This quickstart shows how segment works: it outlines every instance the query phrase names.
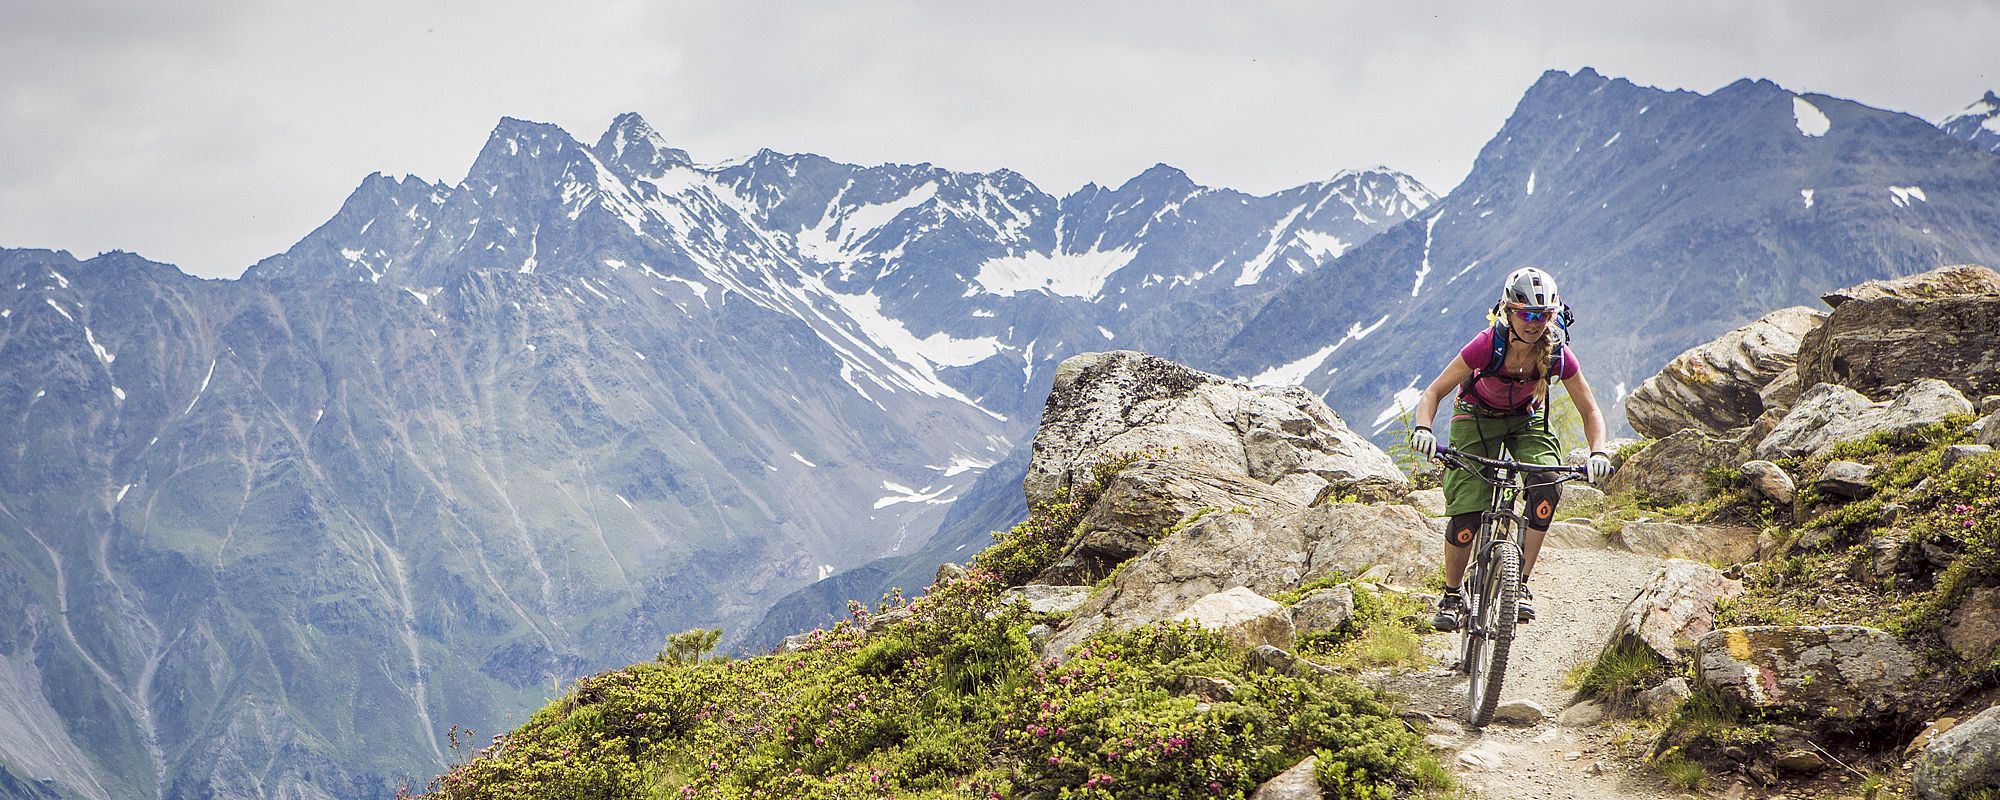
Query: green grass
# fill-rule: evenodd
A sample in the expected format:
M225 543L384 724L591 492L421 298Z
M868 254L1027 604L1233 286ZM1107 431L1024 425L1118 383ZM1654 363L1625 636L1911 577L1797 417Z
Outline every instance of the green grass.
M1576 665L1565 676L1567 682L1573 680L1575 688L1591 696L1602 697L1633 692L1665 674L1664 665L1657 656L1643 646L1626 646L1612 649L1593 660Z
M1653 759L1652 765L1669 784L1686 791L1698 791L1710 774L1707 767L1674 751L1671 751Z

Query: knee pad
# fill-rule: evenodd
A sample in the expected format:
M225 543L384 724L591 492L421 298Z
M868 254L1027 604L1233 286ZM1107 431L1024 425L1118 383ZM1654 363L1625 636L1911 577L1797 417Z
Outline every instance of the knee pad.
M1483 512L1469 512L1452 516L1449 521L1446 531L1445 538L1447 545L1454 547L1466 547L1472 543Z
M1557 506L1560 500L1561 492L1558 484L1544 484L1529 487L1524 491L1527 508L1528 527L1535 530L1547 530L1550 526Z

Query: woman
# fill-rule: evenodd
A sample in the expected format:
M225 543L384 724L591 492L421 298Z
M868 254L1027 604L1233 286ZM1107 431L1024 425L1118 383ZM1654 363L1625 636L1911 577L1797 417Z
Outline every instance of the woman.
M1411 448L1427 460L1436 456L1437 440L1430 427L1442 398L1456 387L1458 394L1451 419L1450 447L1475 455L1498 459L1502 446L1519 462L1543 465L1560 464L1560 446L1546 419L1549 386L1559 378L1580 413L1591 453L1586 465L1589 479L1598 484L1611 473L1611 463L1603 449L1603 419L1573 354L1563 341L1564 329L1549 323L1564 311L1554 279L1540 268L1524 267L1507 276L1492 326L1469 341L1418 400ZM1489 485L1478 477L1456 469L1447 471L1443 482L1449 519L1445 552L1446 584L1433 626L1449 632L1461 626L1464 609L1460 588L1470 556L1470 544L1490 499ZM1522 589L1518 617L1522 623L1534 619L1533 596L1527 584L1560 497L1559 486L1531 474L1525 492L1529 515L1523 544Z

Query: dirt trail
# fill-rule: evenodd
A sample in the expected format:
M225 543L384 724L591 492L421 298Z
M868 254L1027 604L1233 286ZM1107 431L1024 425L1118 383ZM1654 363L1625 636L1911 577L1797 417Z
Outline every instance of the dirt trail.
M1599 798L1675 798L1685 794L1667 784L1652 770L1611 744L1617 728L1599 725L1567 726L1556 719L1571 702L1574 691L1562 687L1563 676L1572 666L1597 656L1617 617L1642 582L1663 562L1659 559L1608 549L1562 549L1545 547L1531 584L1539 619L1520 630L1513 649L1501 702L1532 701L1547 711L1547 719L1527 727L1495 722L1482 730L1465 727L1467 679L1449 668L1456 659L1457 635L1437 634L1427 637L1424 648L1435 660L1434 668L1381 678L1381 687L1406 698L1406 708L1435 716L1433 743L1455 769L1463 784L1481 797L1501 799L1592 800Z

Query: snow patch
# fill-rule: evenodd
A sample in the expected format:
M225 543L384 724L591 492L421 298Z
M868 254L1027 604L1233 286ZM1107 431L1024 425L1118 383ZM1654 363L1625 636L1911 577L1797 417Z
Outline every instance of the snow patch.
M1135 247L1107 250L1093 250L1080 253L1028 253L991 259L981 264L974 280L983 291L1005 297L1024 292L1041 291L1050 294L1094 300L1099 297L1108 278L1131 262L1138 254Z
M1526 184L1526 194L1531 196L1535 193L1537 176L1537 171L1532 170Z
M115 506L119 504L133 486L135 484L126 484L121 486L115 496L113 504Z
M431 298L441 292L442 287L431 287L427 289L419 289L406 286L402 289L427 306Z
M107 366L111 365L115 360L116 356L95 340L93 332L89 327L85 325L84 330L87 342L101 362Z
M901 503L932 503L954 488L951 484L934 490L928 486L921 491L889 481L883 481L883 489L894 493L874 501L873 508L880 509Z
M1796 127L1806 137L1823 137L1829 132L1831 124L1830 119L1812 103L1799 96L1793 96L1793 107Z
M634 509L634 505L620 493L614 493L614 495L623 505L629 509Z
M1422 395L1421 391L1414 387L1418 377L1413 376L1406 387L1397 391L1393 396L1391 404L1382 411L1374 421L1374 433L1378 434L1402 415L1414 409Z
M1341 339L1302 358L1270 369L1246 381L1254 386L1275 386L1298 385L1323 365L1327 358L1347 342L1363 339L1386 323L1389 315L1385 314L1374 323L1365 328L1358 322L1353 323L1348 331Z
M1928 199L1923 190L1916 186L1888 186L1892 196L1892 203L1900 207L1907 207L1912 198L1927 203Z
M203 395L210 384L217 361L217 359L213 359L201 384L194 396L184 410L183 415L188 414ZM319 419L316 415L315 422ZM320 413L323 414L323 408Z
M1805 209L1814 207L1815 201L1815 190L1808 188L1800 191Z
M1115 339L1113 332L1102 326L1098 326L1097 329L1102 336L1107 340L1111 340Z
M816 468L817 464L809 460L799 453L795 451L790 453L790 456L806 466Z
M117 401L121 402L125 400L127 396L126 391L114 384L111 388L114 395Z
M1234 282L1236 286L1252 285L1257 283L1287 241L1284 235L1296 218L1305 211L1305 206L1292 209L1290 213L1270 229L1270 238L1260 253L1245 264L1242 272Z
M50 275L56 279L61 287L66 289L70 287L70 283L68 279L58 271L51 270Z
M835 572L832 565L823 564L818 567L817 580L824 580Z
M52 298L45 298L45 302L68 320L74 322L75 318Z

